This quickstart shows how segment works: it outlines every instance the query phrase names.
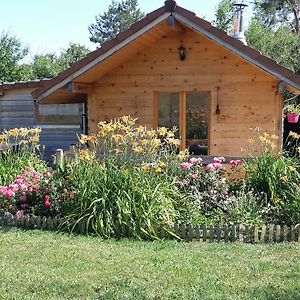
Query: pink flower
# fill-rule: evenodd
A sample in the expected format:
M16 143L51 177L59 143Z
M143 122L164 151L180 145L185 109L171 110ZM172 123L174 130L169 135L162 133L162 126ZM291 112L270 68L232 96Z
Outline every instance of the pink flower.
M188 162L184 162L186 163L181 163L180 166L182 169L189 169L194 165Z
M8 209L12 209L13 207L13 205L8 205Z
M22 210L18 210L16 213L16 217L19 218L23 217L24 215L24 211Z
M241 160L232 160L228 163L232 166L237 166L242 164L244 162Z
M209 164L205 167L205 169L207 172L212 172L216 170L213 163Z
M202 159L200 158L198 158L192 157L189 161L190 164L201 164L202 163Z
M8 188L10 190L14 192L17 192L19 190L19 186L16 184L11 184L13 185L9 185Z
M52 203L50 201L51 199L49 195L46 195L45 198L44 206L47 208L51 208L52 207Z
M220 163L212 163L208 165L205 167L205 170L208 172L212 172L217 170L221 168L222 168L222 164Z
M181 185L184 186L188 186L190 182L191 181L185 179L181 181Z
M28 190L28 185L24 184L20 184L22 185L19 185L20 190L23 192Z
M21 185L23 182L23 178L18 177L16 181L16 184Z
M27 207L27 204L23 204L25 203L21 204L21 208L24 209Z
M5 194L4 196L9 200L10 200L15 196L15 192L9 189L8 189Z
M51 171L50 173L49 171L45 173L45 177L48 178L50 178L52 176Z
M193 179L195 180L199 178L199 175L197 174L193 174L192 176L192 180Z
M214 157L213 159L213 163L220 163L218 164L225 162L225 158L223 157Z
M20 196L20 198L21 201L26 201L27 199L28 198L24 195Z
M216 170L217 170L222 168L222 164L220 163L215 163L213 164Z

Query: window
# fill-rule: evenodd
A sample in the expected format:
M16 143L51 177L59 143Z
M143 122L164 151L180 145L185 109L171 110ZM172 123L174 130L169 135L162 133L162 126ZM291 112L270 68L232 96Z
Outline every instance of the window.
M178 137L181 141L181 149L188 148L191 154L200 155L208 155L209 151L208 147L209 135L209 124L210 102L211 97L209 92L180 92L176 93L155 93L154 102L154 127L162 127L173 128L174 126L178 128Z

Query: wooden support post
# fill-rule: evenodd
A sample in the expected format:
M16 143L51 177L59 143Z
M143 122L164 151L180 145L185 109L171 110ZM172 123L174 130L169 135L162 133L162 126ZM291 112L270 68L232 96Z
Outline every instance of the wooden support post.
M57 149L55 153L55 167L58 168L62 168L63 166L64 158L64 154L62 149Z
M154 92L153 99L153 128L156 129L158 128L158 106L159 98L159 94L158 92Z

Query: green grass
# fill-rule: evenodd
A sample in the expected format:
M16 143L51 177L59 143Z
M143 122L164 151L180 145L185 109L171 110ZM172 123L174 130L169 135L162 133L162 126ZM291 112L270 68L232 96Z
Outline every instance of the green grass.
M0 299L140 299L217 299L285 299L300 299L300 245L292 244L257 245L235 244L217 244L162 242L140 242L128 240L105 240L89 237L71 237L66 235L37 231L7 230L1 229L0 234Z

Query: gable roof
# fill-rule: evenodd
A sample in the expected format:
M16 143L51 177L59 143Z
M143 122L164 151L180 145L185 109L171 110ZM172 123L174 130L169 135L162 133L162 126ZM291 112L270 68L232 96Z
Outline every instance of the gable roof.
M56 77L43 84L44 85L32 93L33 97L38 100L41 100L56 92L70 82L77 78L121 49L151 29L167 19L171 12L164 6L146 15L146 17L132 25L132 27L125 31L118 34L116 38L110 41L105 42L100 48L94 51L65 71L61 73ZM241 57L252 64L253 64L286 84L291 90L300 92L300 76L298 76L292 71L280 65L275 61L263 55L258 51L245 45L239 41L227 35L227 33L212 26L212 24L198 17L192 12L181 7L177 6L174 14L176 20L188 27L198 32Z

